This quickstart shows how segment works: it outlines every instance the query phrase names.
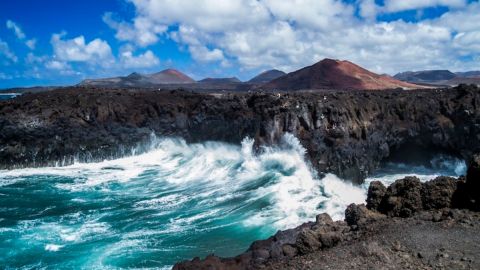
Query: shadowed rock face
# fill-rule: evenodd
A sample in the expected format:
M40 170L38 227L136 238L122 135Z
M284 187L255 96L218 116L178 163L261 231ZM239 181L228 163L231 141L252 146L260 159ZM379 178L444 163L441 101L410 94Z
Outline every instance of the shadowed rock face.
M263 72L255 77L248 81L248 83L252 83L256 84L261 83L267 83L284 75L286 75L286 73L282 71L273 69L275 70L270 70Z
M173 269L177 270L222 269L346 269L377 269L381 265L381 269L400 269L406 266L416 269L446 268L451 269L472 269L480 267L480 252L475 242L480 239L478 234L480 215L470 210L478 211L478 202L470 201L465 204L464 198L479 198L480 188L462 189L462 184L471 187L478 185L480 168L480 157L475 155L470 164L466 180L446 177L439 177L423 184L416 177L408 177L397 181L387 188L379 182L371 183L368 194L367 206L351 204L345 211L345 221L334 222L326 213L318 215L315 222L306 223L296 228L282 231L267 239L254 242L245 253L233 258L221 258L211 255L202 260L198 258L176 264Z
M191 142L214 140L237 143L247 136L255 139L257 144L274 144L287 132L295 135L307 150L307 157L319 172L330 172L359 183L370 173L378 167L381 161L406 147L414 147L428 151L443 151L466 158L480 149L480 90L475 87L462 86L458 88L447 90L401 91L323 91L274 94L249 93L225 94L201 94L175 91L117 90L75 88L25 95L13 100L0 102L0 168L12 168L18 166L45 166L60 161L69 164L76 158L82 161L95 161L122 155L119 145L126 149L148 141L152 133L162 136L180 136Z

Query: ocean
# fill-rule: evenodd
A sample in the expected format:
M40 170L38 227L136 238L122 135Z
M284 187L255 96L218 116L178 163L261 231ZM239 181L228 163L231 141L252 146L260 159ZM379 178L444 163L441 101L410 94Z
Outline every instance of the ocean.
M327 212L336 220L343 219L345 207L351 203L364 203L369 182L379 180L387 184L406 175L415 175L426 181L438 175L460 176L466 172L465 162L452 157L440 156L431 162L431 166L415 166L398 163L386 164L361 186L354 185L328 173L320 178L305 159L305 150L294 136L287 133L277 147L265 147L254 153L252 139L247 138L239 145L211 142L189 144L178 138L154 138L146 153L95 163L77 163L62 167L30 168L0 171L0 266L9 269L30 269L34 268L61 269L170 269L175 262L208 255L233 256L245 251L253 241L269 237L279 230L295 227L304 222L313 221L318 213Z

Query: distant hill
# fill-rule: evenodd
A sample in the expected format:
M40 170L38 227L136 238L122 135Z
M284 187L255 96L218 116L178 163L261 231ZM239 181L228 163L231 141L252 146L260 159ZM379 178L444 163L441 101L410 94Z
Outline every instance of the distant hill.
M278 78L262 86L263 89L274 90L272 89L285 90L316 89L353 89L376 90L402 88L407 89L424 88L421 86L400 81L390 77L376 74L365 69L349 61L342 61L330 59L325 59L315 64L301 69Z
M286 73L282 71L274 69L273 70L269 70L261 73L250 80L247 82L254 84L267 83L282 76L286 75Z
M458 72L454 73L459 77L468 78L476 78L480 77L480 71L469 71L465 72Z
M444 84L453 87L457 86L460 84L474 84L478 86L480 86L480 77L457 77L442 83Z
M443 86L456 86L460 84L473 84L480 85L480 71L476 71L460 72L453 73L447 70L424 70L426 71L407 72L397 73L394 77L400 80L413 83L434 85Z
M228 84L232 83L234 84L243 83L236 77L231 77L229 78L206 78L199 81L198 81L199 83L210 84Z
M453 73L448 70L426 70L424 71L419 71L413 72L411 71L399 73L394 76L394 78L403 81L417 83L432 83L448 81L458 76L454 73Z
M157 73L143 75L138 73L133 73L127 76L122 77L118 77L97 79L88 79L83 81L78 85L85 86L91 86L114 87L145 87L157 85L170 84L190 84L196 82L191 78L179 71L174 69L167 69Z

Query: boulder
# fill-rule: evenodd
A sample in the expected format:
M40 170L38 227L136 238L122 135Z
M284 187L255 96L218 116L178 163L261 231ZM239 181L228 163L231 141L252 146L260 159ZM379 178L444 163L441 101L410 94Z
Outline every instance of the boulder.
M422 199L422 184L418 178L414 177L405 177L404 179L398 180L389 186L382 200L378 210L382 213L389 216L398 217L408 217L412 216L416 212L423 210Z
M365 225L369 222L377 220L380 218L384 217L384 215L382 215L369 209L363 204L359 205L354 204L350 204L345 211L345 220L349 226L354 226L361 227Z
M430 210L435 209L448 208L452 206L452 199L454 194L457 189L457 180L453 178L449 177L438 177L435 179L422 184L421 194L423 206L423 210Z
M376 210L378 209L385 194L387 190L387 188L379 181L373 181L372 183L371 181L369 188L368 187L367 202L367 208L372 210Z

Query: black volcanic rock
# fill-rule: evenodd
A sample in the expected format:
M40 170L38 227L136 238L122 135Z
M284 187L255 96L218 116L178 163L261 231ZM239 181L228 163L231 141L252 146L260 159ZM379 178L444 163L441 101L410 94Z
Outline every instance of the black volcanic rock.
M229 78L206 78L199 81L198 81L199 83L208 84L237 84L242 82L236 77L231 77Z
M360 182L378 167L381 161L403 151L441 151L466 158L480 151L480 110L480 90L473 86L463 86L447 90L399 91L324 91L275 94L266 93L204 94L173 91L121 90L74 88L24 95L12 100L0 102L0 168L52 165L61 160L68 164L75 158L84 162L118 157L120 145L127 149L148 140L153 133L159 136L180 136L191 142L214 140L239 143L247 136L255 139L256 145L276 144L286 132L295 135L307 150L306 157L318 172L332 172L345 179Z
M267 83L282 76L286 75L286 73L282 71L274 69L272 70L265 71L256 76L248 81L248 83L256 84Z
M450 80L458 76L457 75L447 70L426 70L424 71L418 71L414 72L410 71L396 74L394 77L395 78L402 81L418 83L429 83L442 82Z

